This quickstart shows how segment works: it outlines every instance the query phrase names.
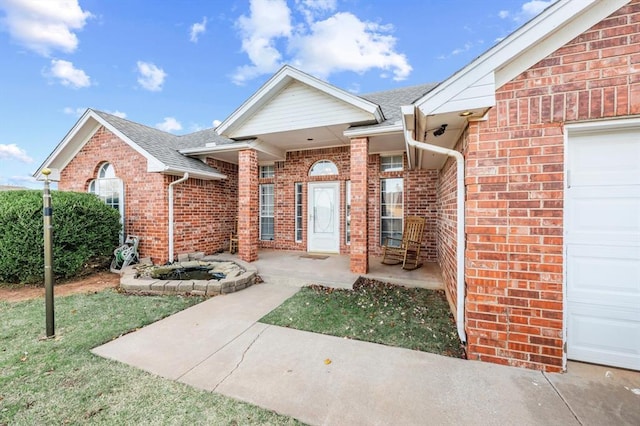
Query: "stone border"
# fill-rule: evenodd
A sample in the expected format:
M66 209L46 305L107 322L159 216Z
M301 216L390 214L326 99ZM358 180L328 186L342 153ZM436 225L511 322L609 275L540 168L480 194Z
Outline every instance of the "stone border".
M121 271L120 285L121 289L128 293L158 294L165 295L188 294L202 296L213 296L235 292L251 286L256 282L257 272L257 268L246 262L236 259L221 259L213 256L202 259L206 261L229 261L238 264L245 272L235 277L221 280L172 280L144 279L134 278L136 272L135 265L129 266L125 268Z

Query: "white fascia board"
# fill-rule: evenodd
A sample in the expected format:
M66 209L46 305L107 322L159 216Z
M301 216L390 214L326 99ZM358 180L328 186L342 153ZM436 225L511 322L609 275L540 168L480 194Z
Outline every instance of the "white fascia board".
M281 160L286 160L286 151L276 147L261 140L258 139L254 141L249 143L250 146L257 151L277 158Z
M207 172L194 170L190 169L186 169L171 167L165 167L164 170L160 171L161 173L171 175L180 176L184 176L185 173L188 173L190 178L193 178L207 180L220 180L227 179L226 175L219 173Z
M234 128L241 124L247 116L267 102L292 80L296 80L308 85L318 90L374 115L378 123L382 122L384 118L380 107L377 105L300 71L286 64L246 101L218 126L215 130L217 134L224 135Z
M55 163L56 169L61 170L65 168L91 138L100 127L103 126L117 137L130 146L147 160L147 171L158 171L165 168L166 165L153 156L115 128L92 110L87 108L87 110L52 153L43 163L34 174L34 176L40 176L43 168L48 167ZM64 152L66 148L72 148L74 143L77 146L70 152ZM81 137L81 140L75 140L77 136Z
M202 155L218 153L223 152L230 152L237 151L245 149L250 149L253 147L247 142L238 142L240 143L235 143L219 145L193 148L190 148L179 150L179 153L190 156L195 155Z
M32 176L37 177L41 175L41 171L45 168L51 168L52 164L56 162L56 160L62 160L61 164L54 168L60 170L64 168L86 142L85 140L80 144L80 148L74 149L74 155L72 155L67 159L60 159L58 158L61 154L69 145L74 138L85 125L90 118L92 118L91 110L87 109L56 147L53 151L43 162L33 174ZM95 128L90 131L87 140L91 138L99 126L94 126Z
M256 139L248 142L243 142L228 144L213 146L193 148L184 149L179 151L182 154L190 156L212 154L226 152L235 152L248 149L252 149L284 160L286 156L286 152L283 150L261 140Z
M498 87L518 75L543 58L626 4L629 0L559 0L544 11L465 67L443 82L415 103L424 115L432 114L439 109L454 111L444 105L453 99L458 98L460 94L491 74L495 73L495 86ZM475 107L489 107L494 105L475 105ZM518 66L507 67L512 62ZM544 45L544 49L536 46L539 44ZM555 37L556 33L560 34L564 37ZM509 72L501 71L503 67ZM523 58L518 63L517 58Z
M350 138L385 135L392 134L402 133L403 129L401 123L387 126L383 126L370 128L360 128L348 129L343 132L343 136Z

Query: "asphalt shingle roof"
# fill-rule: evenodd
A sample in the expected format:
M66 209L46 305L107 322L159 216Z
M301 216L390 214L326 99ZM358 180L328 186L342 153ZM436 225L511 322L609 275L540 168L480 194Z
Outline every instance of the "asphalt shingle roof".
M207 165L198 159L185 156L179 153L180 149L204 146L207 142L227 143L234 142L229 139L217 135L213 129L209 129L183 136L178 136L115 116L98 110L92 110L98 115L140 147L167 166L174 168L211 173L221 173L214 168Z
M172 168L212 173L219 173L219 171L207 165L198 159L189 157L178 153L181 149L204 147L208 143L214 143L220 145L236 142L234 140L218 135L214 129L208 129L181 136L175 135L97 110L92 110L98 115L140 147L164 164ZM411 104L433 89L438 84L430 83L359 95L364 99L379 105L385 118L384 122L369 127L375 127L393 124L401 120L401 106Z
M438 85L438 83L429 83L383 91L360 95L364 99L379 105L381 108L386 120L378 125L385 125L392 124L401 120L401 112L400 107L404 105L410 105L430 91Z

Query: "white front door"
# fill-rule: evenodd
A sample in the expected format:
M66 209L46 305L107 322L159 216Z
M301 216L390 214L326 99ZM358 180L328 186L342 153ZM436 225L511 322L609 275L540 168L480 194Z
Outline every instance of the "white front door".
M568 131L566 207L565 218L567 322L567 357L571 359L640 370L640 127L618 130L614 128L603 131Z
M339 182L309 182L308 185L308 251L318 252L339 253L340 244L339 196L340 192L339 187Z

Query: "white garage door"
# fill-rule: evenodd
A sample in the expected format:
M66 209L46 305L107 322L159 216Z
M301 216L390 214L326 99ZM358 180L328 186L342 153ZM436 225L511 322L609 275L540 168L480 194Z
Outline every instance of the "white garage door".
M640 122L636 127L599 129L568 128L567 176L565 224L567 303L567 355L570 359L640 370ZM618 123L628 126L629 121Z

